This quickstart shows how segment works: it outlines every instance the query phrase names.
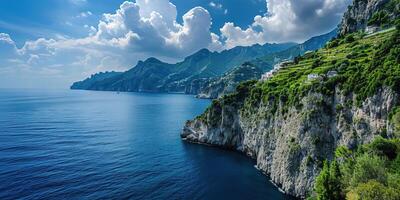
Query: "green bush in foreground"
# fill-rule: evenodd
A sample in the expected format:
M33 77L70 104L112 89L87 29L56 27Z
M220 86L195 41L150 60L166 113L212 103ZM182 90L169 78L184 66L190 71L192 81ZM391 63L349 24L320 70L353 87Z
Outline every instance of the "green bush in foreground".
M379 137L370 144L360 146L357 150L352 151L344 147L339 147L336 151L335 159L331 163L325 162L322 170L316 180L314 197L319 200L334 200L338 199L361 200L396 200L400 199L400 139L386 139Z

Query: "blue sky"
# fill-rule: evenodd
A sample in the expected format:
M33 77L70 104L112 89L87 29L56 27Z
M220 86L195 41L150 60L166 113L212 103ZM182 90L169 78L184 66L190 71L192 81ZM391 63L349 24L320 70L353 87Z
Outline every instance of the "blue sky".
M68 88L72 82L83 79L91 74L102 71L123 71L132 67L140 60L155 57L166 62L176 62L204 47L214 51L220 51L238 46L248 46L256 44L287 42L302 42L311 37L331 31L339 24L341 16L352 0L135 0L131 1L111 0L2 0L0 4L0 80L0 88Z

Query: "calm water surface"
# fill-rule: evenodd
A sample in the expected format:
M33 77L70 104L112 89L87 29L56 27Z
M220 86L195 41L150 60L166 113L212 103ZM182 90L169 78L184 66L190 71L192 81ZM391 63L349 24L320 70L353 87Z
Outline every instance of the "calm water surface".
M207 100L199 100L190 96L180 95L149 94L75 91L6 90L0 90L0 199L172 199L288 199L269 183L267 178L255 169L253 161L237 153L199 145L188 144L180 140L179 134L185 121L198 115L211 103Z

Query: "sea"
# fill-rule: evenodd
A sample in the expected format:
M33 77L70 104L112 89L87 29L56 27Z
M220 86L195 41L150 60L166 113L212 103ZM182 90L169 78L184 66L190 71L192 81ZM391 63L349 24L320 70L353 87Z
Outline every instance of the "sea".
M188 95L174 94L121 93L111 92L25 89L0 89L0 200L29 199L136 199L140 200L153 199L168 200L172 199L205 200L236 199L251 200L262 199L269 200L292 199L283 194L270 182L268 178L254 167L255 161L239 153L208 146L185 143L179 136L186 121L202 113L210 104L210 100L201 100Z

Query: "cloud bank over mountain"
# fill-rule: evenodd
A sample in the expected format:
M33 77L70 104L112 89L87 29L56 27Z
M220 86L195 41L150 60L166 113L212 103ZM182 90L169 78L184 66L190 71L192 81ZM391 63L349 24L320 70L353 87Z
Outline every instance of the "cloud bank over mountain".
M267 0L267 11L264 16L255 16L254 21L246 30L236 26L233 22L228 22L220 29L221 33L214 33L210 31L212 24L212 17L204 7L195 7L191 9L182 16L182 20L178 20L177 7L168 0L136 0L135 2L127 1L123 2L115 12L104 14L96 27L88 27L88 36L81 38L74 38L62 37L46 39L42 38L32 41L27 41L22 47L18 48L10 35L6 33L0 33L0 59L0 74L15 78L18 83L25 84L35 83L39 87L51 85L55 87L67 85L92 73L109 70L123 71L134 65L137 61L151 57L156 57L165 61L174 62L183 58L203 48L207 48L214 51L219 51L237 46L249 46L257 43L262 44L269 42L302 41L314 35L328 31L337 25L342 14L350 0L318 0L314 1L302 0ZM44 78L43 82L39 84L31 77ZM82 4L87 1L75 1L71 3ZM6 78L1 85L8 84Z
M221 33L224 39L225 39L226 47L229 48L240 45L244 45L245 46L257 43L274 42L283 42L292 41L301 42L313 36L327 32L337 25L347 7L351 2L351 0L316 0L312 1L308 0L267 0L267 12L264 16L256 15L253 23L248 28L243 29L234 25L234 23L228 22L221 29Z

